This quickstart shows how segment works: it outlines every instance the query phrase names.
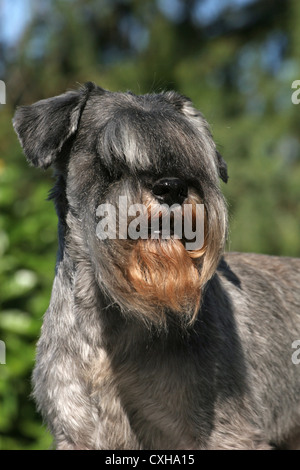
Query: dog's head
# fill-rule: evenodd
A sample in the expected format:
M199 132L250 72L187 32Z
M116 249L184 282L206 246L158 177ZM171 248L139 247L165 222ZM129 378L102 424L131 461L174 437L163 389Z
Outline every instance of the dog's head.
M62 256L70 255L75 263L89 262L100 286L113 302L117 303L122 310L161 324L169 313L180 313L185 319L192 320L198 310L202 289L214 273L225 244L227 223L226 206L219 188L219 178L227 182L227 171L225 162L217 151L206 121L188 99L174 92L137 96L130 93L111 93L90 83L80 89L18 109L14 119L14 125L27 158L33 165L44 168L53 165L59 181L53 192L60 221Z

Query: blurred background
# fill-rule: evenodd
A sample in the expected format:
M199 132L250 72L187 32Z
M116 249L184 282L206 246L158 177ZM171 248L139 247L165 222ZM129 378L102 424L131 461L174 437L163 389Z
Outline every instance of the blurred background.
M48 305L53 278L57 244L55 211L47 195L53 183L52 172L33 169L27 165L11 123L16 106L26 104L64 92L88 81L93 81L105 88L115 91L131 90L137 94L173 89L190 97L209 121L219 150L228 164L230 178L228 184L222 184L228 203L230 218L229 250L255 252L300 257L300 168L299 105L292 103L292 82L300 79L300 2L295 0L54 0L0 0L0 79L6 83L6 104L0 104L0 338L6 345L6 364L0 364L0 449L47 449L52 442L30 397L30 377L34 362L34 351L44 312Z

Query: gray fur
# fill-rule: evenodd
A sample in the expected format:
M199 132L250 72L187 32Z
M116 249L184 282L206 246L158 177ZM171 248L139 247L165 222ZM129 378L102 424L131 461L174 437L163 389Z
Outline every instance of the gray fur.
M298 447L295 438L299 432L300 365L292 363L292 342L300 338L300 260L249 254L230 253L223 256L227 230L226 205L219 188L218 178L228 181L226 164L216 149L206 122L188 99L172 92L155 95L136 96L130 93L110 93L90 83L78 90L16 110L14 125L28 160L39 168L54 165L58 181L52 193L59 219L59 251L55 278L49 308L45 314L33 377L35 399L59 449L270 449L274 447ZM204 202L208 217L208 248L199 269L206 270L200 310L192 322L188 311L181 316L166 310L160 321L144 299L131 290L126 274L127 251L132 245L123 245L116 240L100 241L96 236L96 208L100 203L117 201L119 194L127 195L132 202L140 202L154 180L162 176L179 177L188 182Z

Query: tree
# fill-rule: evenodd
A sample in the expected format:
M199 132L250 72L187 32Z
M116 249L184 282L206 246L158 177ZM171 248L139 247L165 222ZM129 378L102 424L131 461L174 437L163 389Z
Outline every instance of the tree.
M48 305L54 268L56 245L56 218L53 207L44 199L53 182L50 170L38 174L27 165L11 125L11 118L16 105L29 103L58 94L90 79L110 90L126 90L141 93L173 88L192 98L210 122L219 149L228 163L230 180L221 186L229 202L231 226L228 248L237 250L296 256L300 256L300 144L298 126L299 105L292 104L292 81L300 79L299 60L299 38L300 4L295 0L224 1L206 0L100 0L29 0L28 20L19 39L10 43L0 34L0 73L7 86L7 105L0 105L0 338L6 345L6 365L0 365L0 393L1 397L0 434L3 448L45 448L51 443L30 400L30 375L33 365L35 344L41 324L41 318Z

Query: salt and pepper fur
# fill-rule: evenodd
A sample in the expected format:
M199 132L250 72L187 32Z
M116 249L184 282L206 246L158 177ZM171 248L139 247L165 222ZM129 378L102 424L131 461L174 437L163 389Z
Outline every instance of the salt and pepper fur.
M227 181L226 165L216 148L206 121L188 99L174 92L137 96L130 93L112 93L88 82L81 89L17 109L14 126L28 160L39 168L54 167L58 179L50 197L55 201L59 222L59 249L55 276L50 304L44 318L33 377L35 399L58 449L262 449L298 447L299 430L300 365L292 363L292 342L300 338L300 260L251 254L223 253L227 234L227 209L219 185L219 177ZM125 195L131 203L155 200L150 188L161 177L176 177L188 183L190 202L205 204L205 246L192 258L179 240L101 240L96 236L97 206L106 202L117 204L119 195ZM151 276L140 279L145 269L151 269Z

